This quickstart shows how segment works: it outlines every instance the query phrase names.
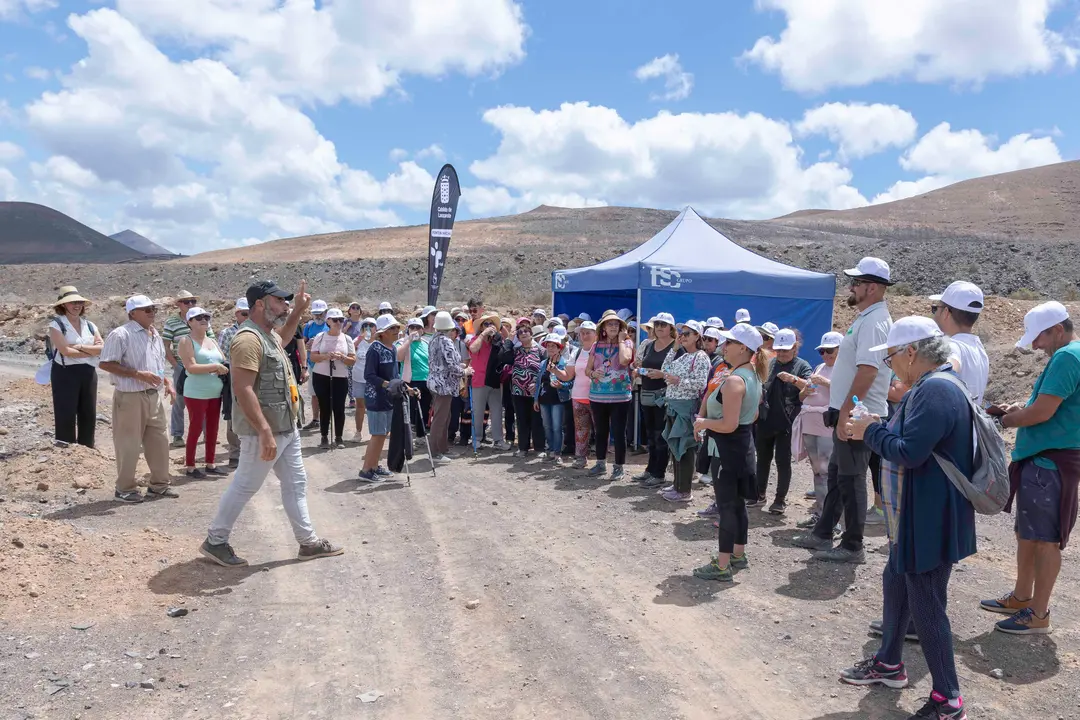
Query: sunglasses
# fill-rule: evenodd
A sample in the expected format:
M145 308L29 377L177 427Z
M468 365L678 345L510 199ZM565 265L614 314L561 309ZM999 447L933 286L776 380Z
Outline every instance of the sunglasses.
M151 307L140 308L138 309L149 314L154 314L157 312L157 308L153 306L149 306Z
M681 337L685 337L697 334L694 331L690 330L685 330L679 333L680 338Z
M471 308L468 312L473 315L479 315L482 310L482 308Z
M210 316L206 315L199 315L201 316L196 316L193 320L201 322L209 322L210 320Z
M528 328L520 328L516 331L518 335L522 335L527 334L531 336L532 334L532 330Z
M329 322L334 323L341 323L344 321L343 318L331 318L330 317Z
M351 310L359 310L362 308L358 305L352 305L348 308Z
M819 349L819 355L823 356L830 355L834 354L836 352L836 348L827 348L823 349Z
M196 299L186 299L182 300L179 300L178 303L180 305L192 305L192 306L196 304Z

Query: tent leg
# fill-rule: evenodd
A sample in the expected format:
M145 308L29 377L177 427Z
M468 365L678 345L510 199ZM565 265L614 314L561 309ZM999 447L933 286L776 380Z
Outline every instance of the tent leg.
M638 287L636 294L637 301L636 314L638 326L636 333L637 335L635 348L640 348L641 344L641 326L644 321L641 315L641 291ZM634 411L634 438L636 443L641 444L640 425L640 410L636 403L631 406ZM640 391L637 397L640 398Z

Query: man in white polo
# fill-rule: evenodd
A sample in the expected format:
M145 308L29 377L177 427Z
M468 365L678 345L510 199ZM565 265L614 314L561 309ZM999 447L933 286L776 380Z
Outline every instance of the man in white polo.
M930 296L932 316L938 326L949 339L953 350L950 360L956 373L965 383L974 402L981 407L989 374L989 360L980 338L971 332L984 307L984 298L982 290L971 282L957 281L949 285L942 294Z
M855 268L843 271L850 279L848 305L860 311L841 343L831 378L829 408L825 424L833 428L834 445L828 471L828 490L817 525L810 534L797 536L792 540L796 546L816 550L815 559L833 562L861 563L865 561L863 538L868 500L866 478L872 450L862 441L850 438L846 428L856 397L874 414L885 418L888 414L887 398L892 374L885 362L887 351L870 349L885 346L892 320L884 300L887 288L893 284L889 265L881 259L865 256ZM832 534L842 514L845 520L845 529L839 546L833 547Z

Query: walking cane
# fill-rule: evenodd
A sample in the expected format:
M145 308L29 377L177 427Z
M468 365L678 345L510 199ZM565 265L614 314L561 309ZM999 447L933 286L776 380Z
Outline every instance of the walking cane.
M429 461L431 465L433 478L436 476L435 469L435 463L431 453L429 434L427 426L425 424L422 409L419 416L420 422L420 426L424 433L424 437ZM405 386L411 391L416 393L415 397L419 398L419 391L408 386ZM409 414L407 411L406 418L406 423L410 423ZM407 409L411 403L407 402L406 407Z

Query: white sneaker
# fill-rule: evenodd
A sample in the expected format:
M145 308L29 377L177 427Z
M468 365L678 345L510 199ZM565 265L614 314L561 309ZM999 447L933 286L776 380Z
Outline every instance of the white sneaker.
M432 458L432 462L441 463L446 463L451 461L450 457L446 455L437 455Z
M538 459L543 460L547 459L549 456L547 452L542 451L537 455Z
M701 473L698 477L698 483L702 485L711 486L712 484L712 478L707 474Z
M504 441L505 442L494 443L492 446L495 450L503 452L507 451L511 449L511 445Z

